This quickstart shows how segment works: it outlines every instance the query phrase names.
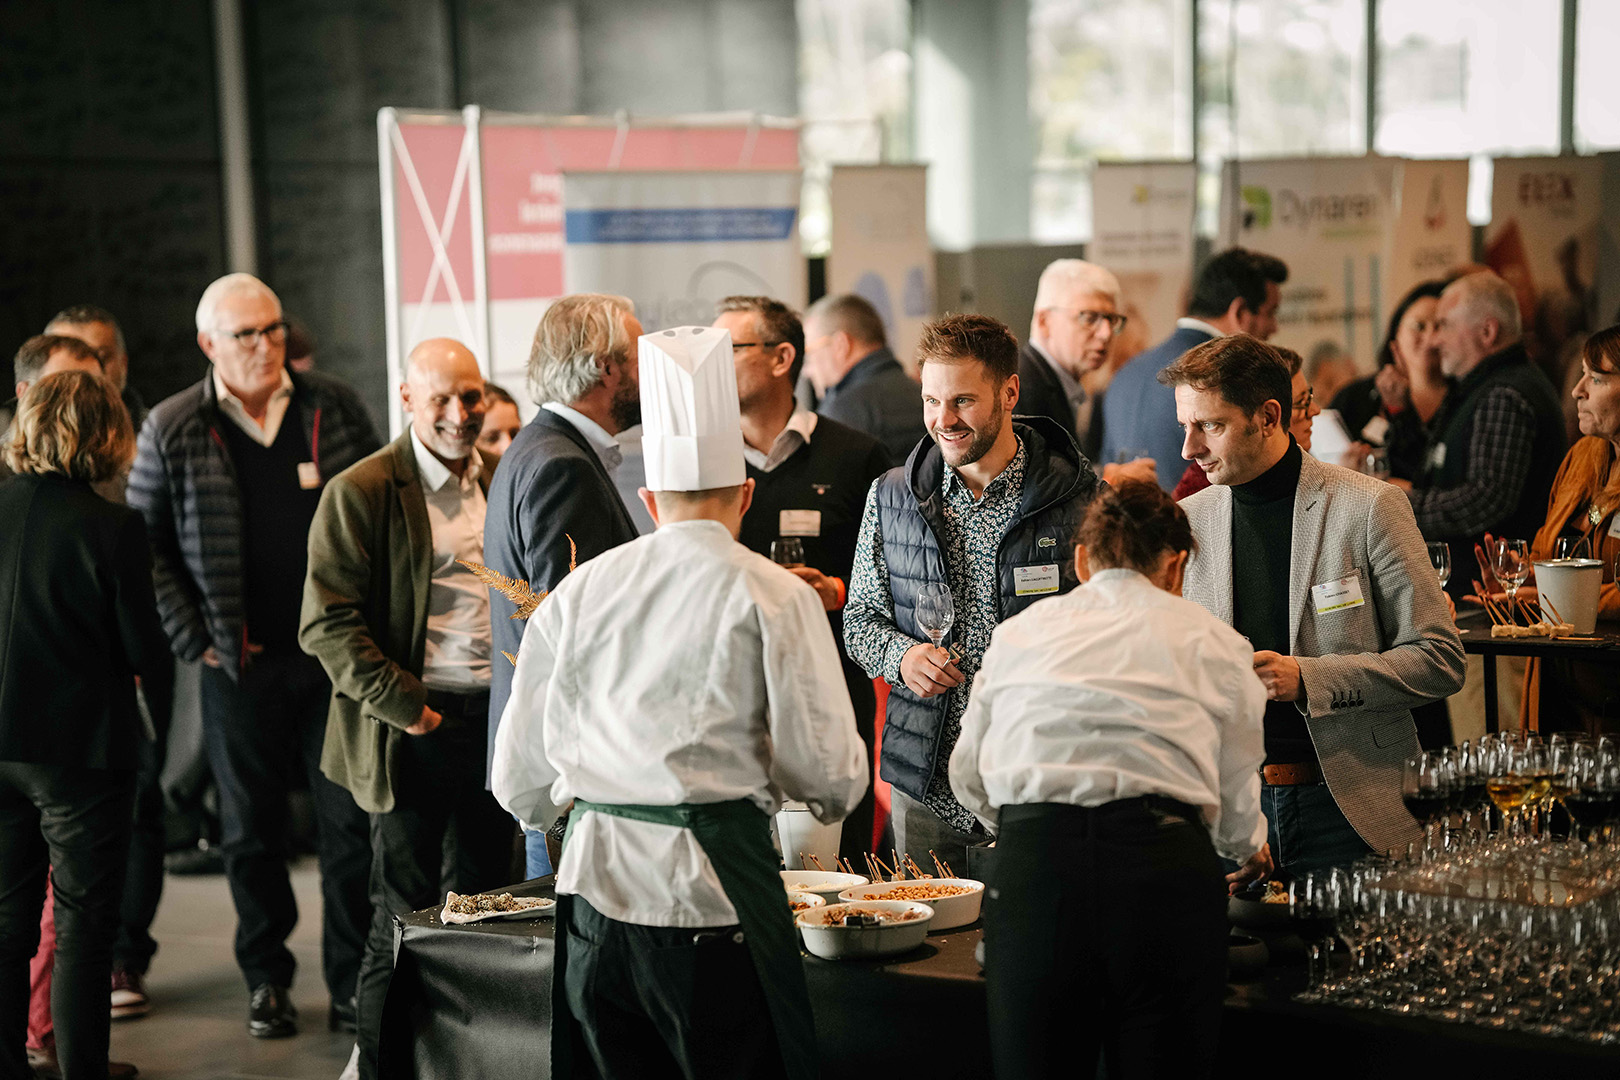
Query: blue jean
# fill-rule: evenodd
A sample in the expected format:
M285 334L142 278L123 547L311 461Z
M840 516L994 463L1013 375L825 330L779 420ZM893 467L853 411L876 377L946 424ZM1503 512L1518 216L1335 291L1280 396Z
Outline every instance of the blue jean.
M546 844L546 832L525 829L523 833L526 857L526 879L530 880L552 874L554 870L550 860Z
M1282 786L1262 784L1261 806L1268 825L1268 840L1278 872L1290 876L1300 876L1311 871L1346 865L1370 853L1371 849L1344 816L1325 783Z

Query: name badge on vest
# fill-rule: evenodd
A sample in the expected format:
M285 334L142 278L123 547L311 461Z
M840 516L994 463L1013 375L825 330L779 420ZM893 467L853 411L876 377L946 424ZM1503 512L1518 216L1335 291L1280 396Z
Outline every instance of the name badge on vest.
M1057 593L1060 586L1059 567L1054 563L1014 567L1015 595L1020 596Z
M821 524L822 512L818 510L781 510L779 517L779 535L783 537L819 537L821 533Z
M1429 454L1428 465L1430 468L1439 469L1444 466L1446 458L1446 444L1440 443L1433 447Z
M320 474L317 464L313 462L300 462L297 466L297 472L300 488L304 490L311 490L320 488L322 483Z
M1620 513L1615 513L1611 518L1607 536L1611 537L1620 538Z
M1365 603L1360 584L1359 575L1352 575L1339 580L1318 584L1311 589L1315 610L1318 615L1360 606Z

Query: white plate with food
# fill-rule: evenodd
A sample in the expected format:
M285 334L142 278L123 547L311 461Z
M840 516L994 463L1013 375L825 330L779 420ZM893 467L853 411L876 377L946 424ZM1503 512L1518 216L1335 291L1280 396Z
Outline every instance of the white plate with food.
M449 892L444 906L439 914L440 922L447 925L468 924L497 919L519 919L545 917L555 913L556 899L545 897L518 897L508 893L465 895Z
M863 902L869 900L886 900L920 902L933 908L934 916L930 929L935 931L952 929L970 924L979 918L984 889L983 882L958 878L922 878L868 884L846 888L837 895L842 902Z
M929 905L915 902L875 900L827 905L798 913L796 923L807 949L813 954L824 959L877 958L903 954L923 944L935 914Z
M861 875L835 872L806 870L780 872L785 889L790 892L803 892L814 893L829 903L834 902L841 890L866 884L870 880Z
M790 908L796 917L798 913L813 908L825 906L826 902L823 897L815 893L799 891L787 891Z

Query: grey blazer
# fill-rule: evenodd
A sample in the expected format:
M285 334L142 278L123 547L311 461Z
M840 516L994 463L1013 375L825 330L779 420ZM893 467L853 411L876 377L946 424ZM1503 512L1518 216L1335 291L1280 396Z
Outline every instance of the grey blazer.
M1410 710L1414 706L1455 693L1464 681L1464 652L1406 496L1393 485L1304 456L1295 500L1290 585L1290 637L1306 695L1300 704L1329 789L1350 823L1376 852L1402 846L1420 834L1400 798L1402 763L1419 748ZM1232 494L1229 486L1212 486L1183 500L1198 547L1185 572L1184 594L1230 625L1233 618ZM1365 603L1319 613L1312 587L1353 578Z

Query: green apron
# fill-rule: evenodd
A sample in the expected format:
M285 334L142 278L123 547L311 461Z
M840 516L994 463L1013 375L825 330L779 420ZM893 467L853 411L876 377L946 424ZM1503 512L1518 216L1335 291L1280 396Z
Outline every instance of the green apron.
M576 799L564 839L565 848L575 823L585 811L690 830L705 853L737 915L755 969L764 992L788 1080L811 1080L819 1075L815 1036L809 999L792 913L779 875L780 859L770 838L769 817L749 800L665 806L599 804ZM574 1054L582 1051L564 993L565 948L572 897L557 897L553 979L553 1078L569 1078Z

